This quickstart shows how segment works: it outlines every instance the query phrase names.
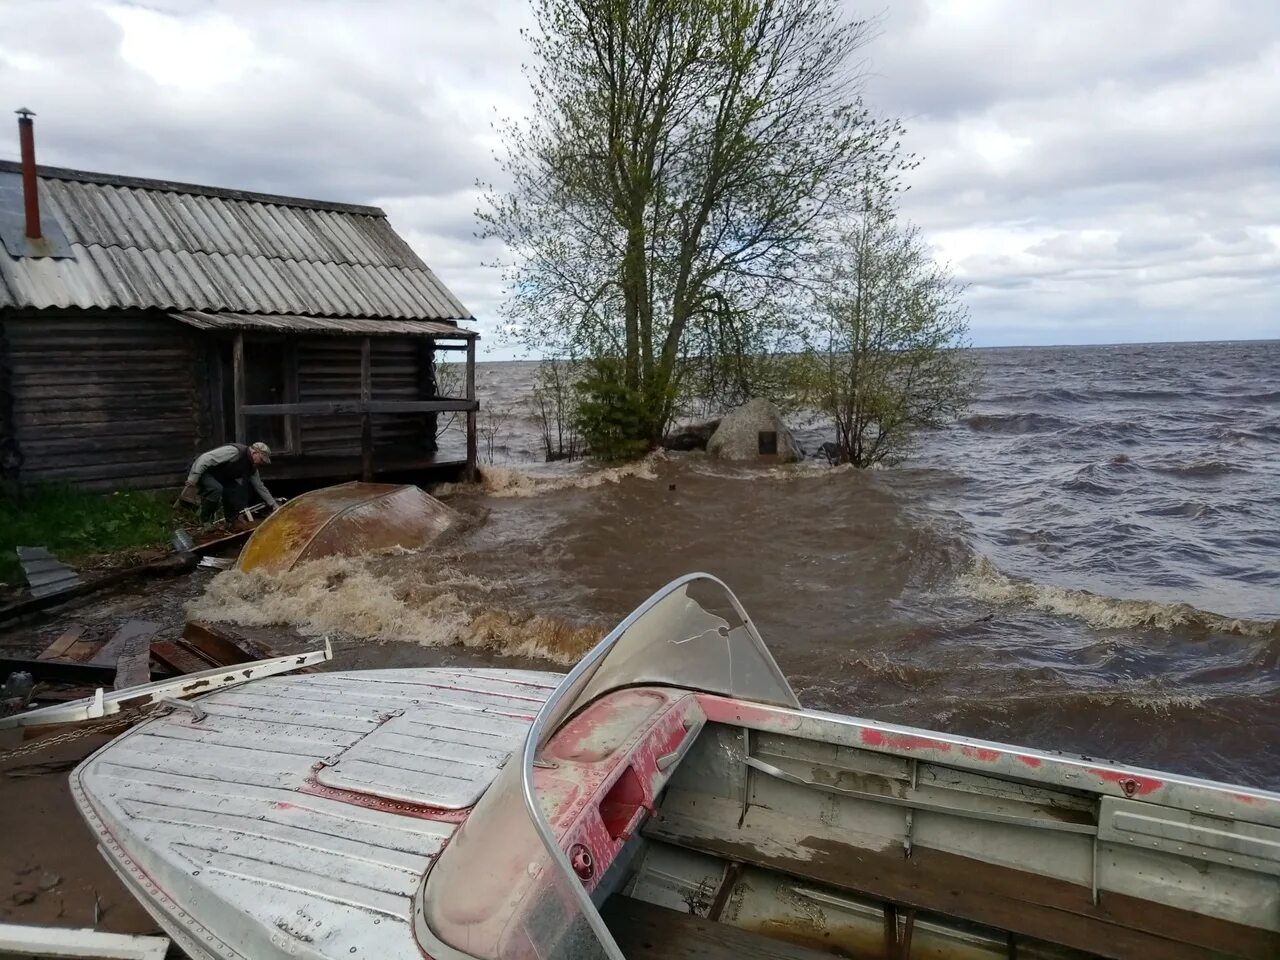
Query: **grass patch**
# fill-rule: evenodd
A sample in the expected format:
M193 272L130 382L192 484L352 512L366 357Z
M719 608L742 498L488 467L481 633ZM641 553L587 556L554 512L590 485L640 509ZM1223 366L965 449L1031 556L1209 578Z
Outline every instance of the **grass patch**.
M23 574L15 553L16 546L44 546L64 562L72 563L85 556L144 547L168 542L176 525L182 525L172 505L172 495L153 491L120 491L109 494L91 494L69 486L49 485L27 489L20 500L0 493L0 581L15 585L23 583Z

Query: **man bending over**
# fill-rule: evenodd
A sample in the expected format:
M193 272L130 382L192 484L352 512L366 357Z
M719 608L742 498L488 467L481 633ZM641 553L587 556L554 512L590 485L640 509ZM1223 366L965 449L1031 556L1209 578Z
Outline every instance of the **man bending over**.
M249 485L273 512L278 504L261 479L257 469L261 463L271 463L269 446L262 442L256 442L251 445L236 443L227 444L204 453L194 461L184 486L184 492L197 487L201 501L200 518L202 523L208 523L213 519L220 503L227 525L235 527L239 514L248 504L248 489Z

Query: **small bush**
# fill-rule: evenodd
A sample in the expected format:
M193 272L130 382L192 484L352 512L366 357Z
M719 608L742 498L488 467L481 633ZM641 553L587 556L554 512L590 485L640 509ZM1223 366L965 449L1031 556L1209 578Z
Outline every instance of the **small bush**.
M546 462L576 460L581 454L581 439L578 432L578 414L579 392L575 389L581 366L570 359L546 358L540 363L537 376L530 400L530 406L534 419L540 425Z
M88 555L137 548L167 542L179 520L175 518L171 494L149 491L120 491L109 494L91 494L69 486L51 485L27 489L20 497L5 493L0 495L0 582L15 584L22 582L23 575L15 553L16 546L44 546L64 561L71 562Z
M641 458L650 449L647 434L647 409L643 393L625 386L623 363L615 358L603 358L590 361L584 376L574 387L578 395L577 426L591 457L602 462L618 462Z

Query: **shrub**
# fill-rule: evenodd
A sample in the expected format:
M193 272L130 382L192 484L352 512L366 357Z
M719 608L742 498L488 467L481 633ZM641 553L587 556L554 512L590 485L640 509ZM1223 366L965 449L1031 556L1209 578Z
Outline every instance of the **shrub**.
M47 485L28 489L20 497L0 493L0 582L19 583L23 576L15 554L16 546L44 546L67 563L91 554L131 549L166 542L179 522L175 518L171 492L143 491L119 491L109 494L91 494L67 485Z
M648 409L642 392L625 386L623 363L617 358L602 358L588 362L584 377L574 386L578 395L577 426L589 453L594 459L605 462L619 462L639 458L649 450Z

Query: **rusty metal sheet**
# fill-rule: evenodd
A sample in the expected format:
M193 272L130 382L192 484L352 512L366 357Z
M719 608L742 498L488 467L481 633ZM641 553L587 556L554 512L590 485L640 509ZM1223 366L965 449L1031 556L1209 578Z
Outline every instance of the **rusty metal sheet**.
M331 556L358 556L395 548L418 549L431 543L456 523L459 516L449 507L414 486L353 482L313 491L293 499L265 520L255 531L240 555L238 566L241 571L259 570L276 573L292 569L299 563Z

